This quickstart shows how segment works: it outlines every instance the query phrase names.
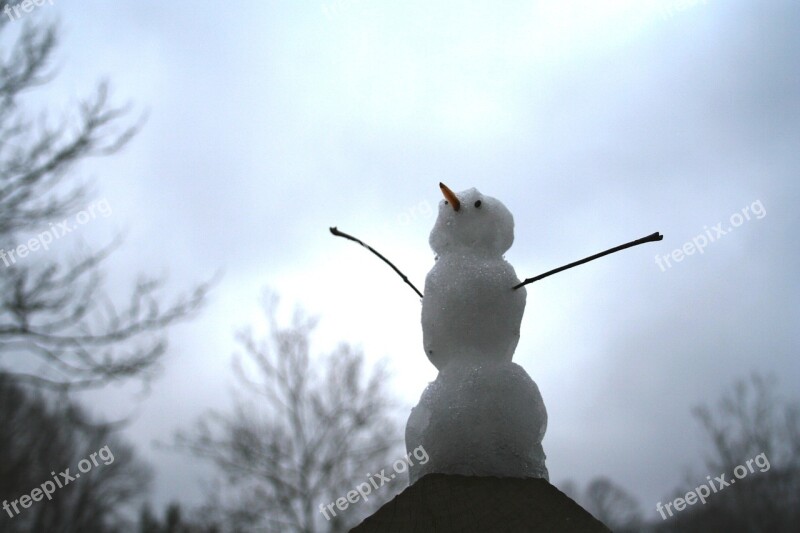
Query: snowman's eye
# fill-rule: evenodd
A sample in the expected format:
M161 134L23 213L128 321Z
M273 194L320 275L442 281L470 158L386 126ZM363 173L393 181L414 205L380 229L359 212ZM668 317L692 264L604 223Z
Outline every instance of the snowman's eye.
M444 205L448 205L449 203L446 199L444 202Z
M474 203L474 207L479 208L480 208L482 204L481 200L478 200Z

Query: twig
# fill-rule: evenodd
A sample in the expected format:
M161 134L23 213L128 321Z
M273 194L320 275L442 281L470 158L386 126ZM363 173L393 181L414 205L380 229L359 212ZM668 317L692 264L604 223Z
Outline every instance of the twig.
M410 282L406 275L401 272L396 266L381 254L371 247L359 239L340 231L335 227L331 227L330 232L335 236L343 237L347 239L355 242L366 248L376 255L392 268L417 294L421 298L423 298L423 294Z
M664 238L658 231L650 235L630 242L610 249L552 270L534 277L527 279L512 288L517 289L531 283L573 267L580 265L618 251L644 243L659 241Z

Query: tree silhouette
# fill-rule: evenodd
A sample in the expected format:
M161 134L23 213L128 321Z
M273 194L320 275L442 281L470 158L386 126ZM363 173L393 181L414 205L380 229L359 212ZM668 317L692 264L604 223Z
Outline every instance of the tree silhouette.
M2 455L0 462L0 502L8 501L10 511L0 509L0 533L41 531L65 533L129 531L131 524L126 514L146 491L149 480L148 467L135 459L131 446L125 444L110 425L96 423L88 418L84 410L68 400L52 401L40 392L22 387L7 376L0 376L0 428L0 448ZM61 488L51 484L51 501L40 494L41 501L31 503L27 509L18 504L19 515L15 513L10 503L51 481L68 468L70 476L81 475ZM88 472L79 471L78 463L107 446L108 453L104 452Z
M248 328L237 337L245 349L250 367L238 356L233 359L238 383L247 397L238 396L232 413L212 412L201 418L193 430L177 434L176 445L214 463L223 475L222 487L212 505L217 508L231 530L316 532L346 530L404 487L402 483L382 488L345 511L338 510L326 520L319 509L320 505L335 501L367 479L367 474L390 464L391 454L402 440L396 423L390 415L391 404L387 397L387 376L382 366L367 376L363 353L344 343L323 359L311 358L309 349L310 339L316 320L297 310L290 326L281 326L276 319L277 297L267 292L263 309L271 327L268 339L257 340Z
M210 520L201 513L194 513L190 520L185 518L181 506L177 503L171 503L165 510L163 521L155 516L148 505L144 505L140 511L138 529L139 533L221 533L222 527Z
M596 518L607 526L613 531L620 533L641 531L643 521L639 504L637 500L621 487L606 477L601 476L591 480L584 490L580 491L576 483L570 480L561 483L559 489L577 502Z
M585 508L613 531L621 533L628 531L633 532L639 530L642 520L638 502L623 489L615 484L608 478L600 477L591 481L585 492Z
M33 13L11 31L7 17L0 17L0 43L11 41L10 49L1 49L0 62L0 372L41 388L64 390L103 386L107 383L135 378L150 379L165 348L164 329L201 307L208 289L208 283L194 287L188 295L164 306L157 296L164 281L142 275L132 290L127 306L116 306L103 289L102 263L116 247L116 242L71 261L57 261L44 246L67 218L89 203L89 187L66 177L86 158L114 154L135 135L141 124L124 120L127 109L110 105L107 84L99 83L95 95L83 101L72 118L55 123L42 113L37 121L32 120L23 103L23 95L51 80L50 60L59 40L55 24L33 25ZM20 259L35 250L36 258ZM0 11L8 3L0 0Z
M51 500L38 501L15 517L0 510L0 532L11 531L129 531L133 524L125 512L147 486L148 473L144 465L133 460L132 450L115 435L116 426L91 421L74 402L73 391L135 380L147 384L154 374L166 347L165 332L172 324L193 314L203 303L210 285L204 283L190 289L188 294L164 305L160 294L165 281L142 275L130 291L128 301L121 306L108 296L103 283L105 261L119 245L119 239L98 249L81 252L71 259L56 257L46 244L65 232L77 210L91 206L91 188L73 177L80 163L89 158L117 153L139 130L143 122L127 119L128 108L111 105L107 83L99 83L94 93L58 120L28 107L25 96L53 79L51 60L58 43L59 30L53 23L39 23L35 13L12 25L6 16L0 16L0 429L0 497L14 502L66 468L76 469L76 463L108 444L115 462L101 465L57 491ZM0 0L0 12L9 3Z
M747 379L737 381L729 392L725 393L714 408L706 405L695 408L693 412L704 428L711 442L711 448L705 460L705 468L712 479L724 473L728 482L734 479L734 470L741 465L740 473L750 459L752 468L734 484L723 487L709 496L706 504L689 507L657 526L656 531L683 532L717 531L746 532L794 532L800 522L800 404L797 400L785 401L777 394L776 379L755 373ZM702 483L708 483L703 474L687 479L685 486L675 491L675 497L682 497ZM757 463L753 464L753 459L761 455Z

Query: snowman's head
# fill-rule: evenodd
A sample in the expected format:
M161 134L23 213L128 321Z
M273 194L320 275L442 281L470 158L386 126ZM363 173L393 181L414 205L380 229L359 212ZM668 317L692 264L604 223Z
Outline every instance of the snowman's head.
M473 188L455 194L441 182L440 187L445 198L439 204L438 217L429 237L429 244L437 255L455 251L463 251L492 256L501 256L511 247L514 237L514 227L513 216L503 203L492 197L481 194L477 189Z

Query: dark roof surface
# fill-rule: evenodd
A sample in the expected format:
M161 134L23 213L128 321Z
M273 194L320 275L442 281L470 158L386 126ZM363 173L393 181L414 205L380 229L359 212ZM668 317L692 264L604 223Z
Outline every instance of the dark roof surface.
M351 531L355 533L379 532L384 533L471 532L546 532L550 533L567 532L609 532L610 530L575 502L544 479L523 478L474 477L438 474L429 474L410 486Z

